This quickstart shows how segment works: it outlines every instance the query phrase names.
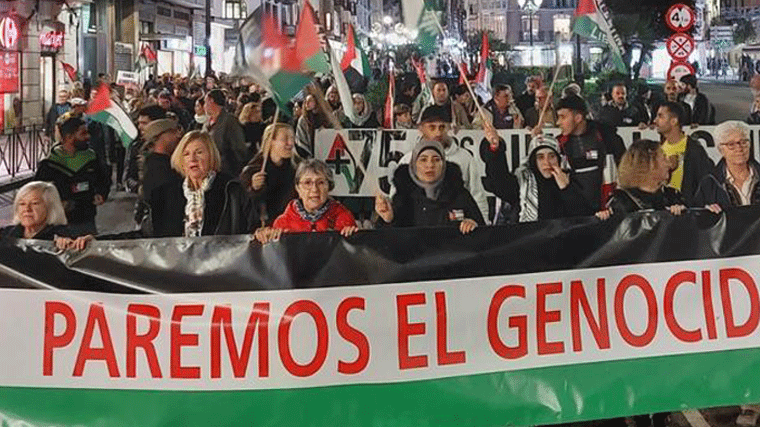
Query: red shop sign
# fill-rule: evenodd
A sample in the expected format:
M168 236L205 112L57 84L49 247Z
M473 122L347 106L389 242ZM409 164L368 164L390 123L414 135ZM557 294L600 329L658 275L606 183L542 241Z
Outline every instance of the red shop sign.
M0 93L14 93L19 91L19 52L0 52Z
M41 49L58 51L63 45L64 41L64 33L61 31L49 31L39 35Z

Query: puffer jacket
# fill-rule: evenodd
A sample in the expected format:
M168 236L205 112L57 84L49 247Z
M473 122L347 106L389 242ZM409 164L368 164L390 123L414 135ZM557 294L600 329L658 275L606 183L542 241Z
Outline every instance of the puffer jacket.
M273 228L282 230L288 232L311 232L340 231L346 227L352 226L356 226L356 222L352 213L340 203L331 199L327 202L331 204L328 209L320 219L314 222L303 219L299 214L296 207L296 200L291 201L288 205L284 213L279 216L273 223Z

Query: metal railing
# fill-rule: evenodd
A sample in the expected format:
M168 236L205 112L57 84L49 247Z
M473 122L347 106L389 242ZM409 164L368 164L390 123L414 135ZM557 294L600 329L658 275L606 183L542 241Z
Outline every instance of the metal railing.
M49 154L52 144L44 135L44 128L38 124L30 126L23 126L8 130L0 134L0 188L4 188L9 184L31 177L36 172L38 162Z

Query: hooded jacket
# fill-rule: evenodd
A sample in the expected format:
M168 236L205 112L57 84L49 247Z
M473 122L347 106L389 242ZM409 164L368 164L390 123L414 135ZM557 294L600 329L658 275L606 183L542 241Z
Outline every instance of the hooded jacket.
M460 168L454 163L447 161L440 194L436 200L429 199L422 188L413 182L409 167L399 167L395 172L393 180L396 192L392 202L394 215L392 225L404 227L424 227L457 225L465 218L472 219L480 225L485 225L483 217L477 204L464 185ZM384 224L380 218L380 225Z

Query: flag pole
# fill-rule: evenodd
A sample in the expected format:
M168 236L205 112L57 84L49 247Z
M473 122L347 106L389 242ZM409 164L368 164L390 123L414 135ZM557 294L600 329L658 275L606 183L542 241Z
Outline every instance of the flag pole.
M558 62L555 67L556 68L553 79L551 83L547 93L547 97L543 104L539 118L539 120L535 128L540 130L544 123L544 115L548 107L549 103L552 99L553 95L552 96L553 89L561 69L561 66Z

